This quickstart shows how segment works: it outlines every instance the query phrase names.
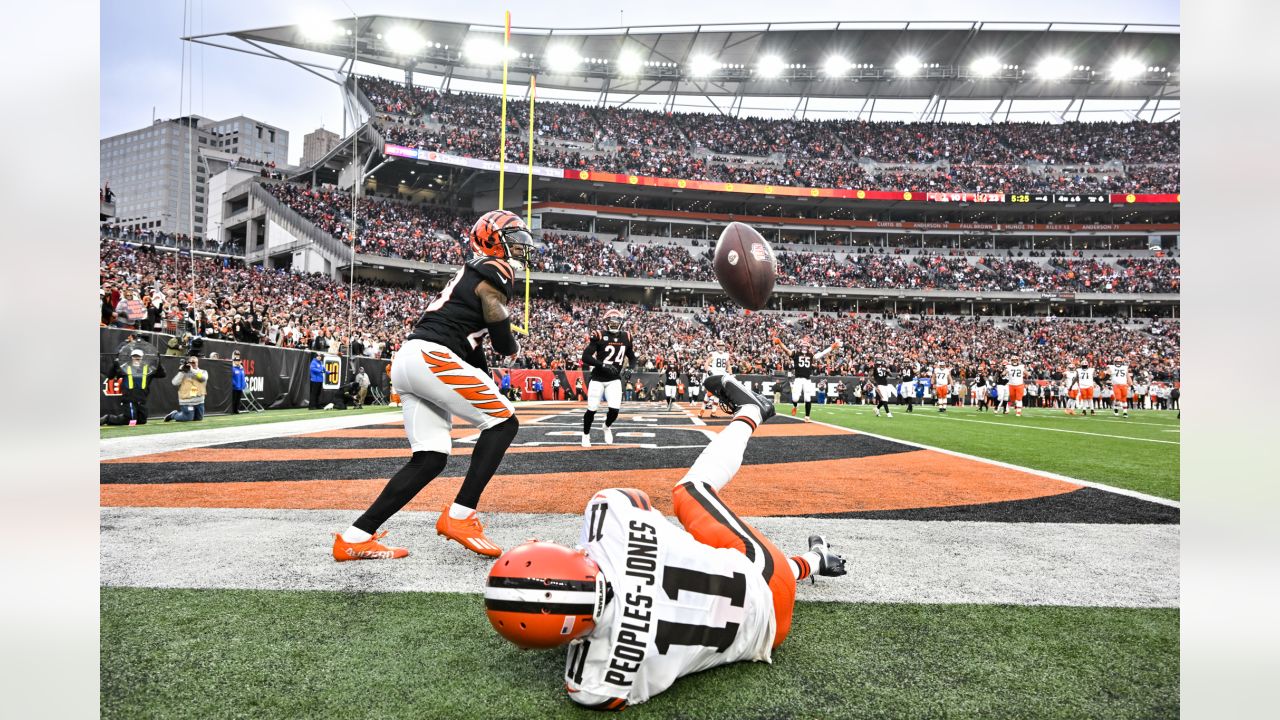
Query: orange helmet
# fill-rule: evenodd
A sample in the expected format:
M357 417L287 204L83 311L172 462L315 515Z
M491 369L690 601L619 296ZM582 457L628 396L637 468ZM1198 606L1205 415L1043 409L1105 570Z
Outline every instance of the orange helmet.
M513 257L512 248L518 246L528 249L534 245L532 237L525 224L517 214L507 210L500 209L487 212L476 221L469 233L471 251L476 254L506 259Z
M494 629L505 638L524 649L543 649L557 647L589 633L595 628L605 605L607 585L598 565L581 550L574 550L551 542L529 541L504 553L491 568L484 594L486 613Z

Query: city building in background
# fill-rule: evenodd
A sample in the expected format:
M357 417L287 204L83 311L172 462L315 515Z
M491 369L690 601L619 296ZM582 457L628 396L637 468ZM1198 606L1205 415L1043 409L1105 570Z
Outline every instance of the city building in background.
M208 178L220 168L210 168L211 159L221 163L246 161L256 165L287 165L288 131L245 116L218 121L196 115L157 121L147 127L100 140L100 182L110 184L115 196L115 218L121 225L169 232L207 234Z
M322 158L336 147L341 139L339 135L322 127L305 135L303 141L303 153L300 165L307 166Z

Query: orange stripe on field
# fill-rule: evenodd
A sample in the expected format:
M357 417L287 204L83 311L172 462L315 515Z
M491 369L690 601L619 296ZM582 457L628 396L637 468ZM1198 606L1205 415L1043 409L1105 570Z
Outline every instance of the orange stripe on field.
M1062 494L1079 489L1079 485L925 450L862 458L744 466L720 495L738 514L752 516L781 515L941 507L1019 500ZM385 480L329 480L155 484L110 484L99 487L102 506L211 507L363 510L385 486ZM484 512L580 513L588 500L601 488L624 487L645 490L661 512L671 514L671 488L685 473L680 468L522 475L497 475L486 489L480 509ZM453 500L461 484L462 477L438 478L408 505L408 509L434 511ZM555 450L551 448L512 448L509 452Z

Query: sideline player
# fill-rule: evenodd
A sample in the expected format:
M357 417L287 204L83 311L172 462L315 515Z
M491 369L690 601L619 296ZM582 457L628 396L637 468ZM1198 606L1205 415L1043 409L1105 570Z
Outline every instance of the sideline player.
M392 363L391 379L403 402L405 427L413 457L390 480L369 508L345 532L335 535L333 554L336 561L401 558L409 555L406 548L388 547L378 541L387 534L377 529L443 471L451 451L452 417L456 415L480 430L462 486L453 503L442 510L436 525L437 533L479 554L496 558L502 548L485 536L476 511L481 494L496 471L520 425L510 401L500 394L487 368L483 340L487 336L496 352L507 357L519 353L519 344L512 333L506 304L512 298L514 274L508 260L524 257L534 242L522 220L509 210L492 210L478 219L469 232L471 256L422 314Z
M727 349L727 345L723 338L718 338L715 342L713 351L709 353L704 366L705 373L703 382L704 402L699 414L700 418L709 415L714 416L716 402L711 392L706 389L706 380L712 377L728 374L730 365L730 355Z
M1023 400L1025 393L1025 381L1027 370L1021 359L1016 354L1010 357L1005 370L1005 376L1008 388L1008 402L1014 405L1016 416L1022 416ZM1007 414L1008 408L1006 404L1005 413Z
M1096 415L1094 406L1095 384L1095 373L1094 368L1090 366L1088 360L1082 358L1077 371L1078 393L1078 403L1081 409L1081 415Z
M620 412L622 392L622 373L624 361L628 361L633 369L637 364L630 334L622 329L624 315L619 309L611 308L604 313L605 330L593 332L582 356L583 368L591 368L587 394L587 408L584 417L581 447L591 447L590 432L596 412L602 398L606 401L607 410L604 431L604 442L607 446L613 442L611 427Z
M875 415L880 417L880 409L883 405L887 418L892 418L893 416L888 404L895 391L891 378L891 372L888 366L880 358L876 358L873 362L872 368L868 374L874 387L876 404Z
M600 491L587 503L577 550L548 542L532 541L509 551L492 566L485 590L486 615L498 634L522 648L545 649L568 645L564 682L571 701L589 708L614 711L646 701L669 688L679 677L737 661L767 661L790 632L797 582L813 575L838 576L846 574L845 560L832 552L821 536L810 535L808 552L787 557L766 537L736 515L717 495L740 468L747 443L757 426L775 415L772 399L751 392L729 375L710 376L706 385L734 418L703 451L672 492L678 527L666 519L643 491L618 487Z
M791 416L796 416L798 403L804 402L804 422L810 422L811 406L816 396L816 386L812 379L813 370L817 362L840 346L840 340L836 341L822 351L814 353L808 339L802 339L797 349L793 351L778 337L774 336L773 341L784 353L791 356L794 378L791 384Z
M934 387L937 407L940 413L945 413L947 407L949 391L953 375L953 371L951 367L944 362L933 365L932 380Z
M1111 384L1113 399L1113 415L1118 415L1122 410L1124 419L1129 417L1128 408L1129 391L1130 369L1124 357L1117 356L1112 364L1107 369L1107 374Z
M664 391L666 402L666 410L671 411L674 403L677 402L677 398L680 372L677 358L664 358L663 368Z

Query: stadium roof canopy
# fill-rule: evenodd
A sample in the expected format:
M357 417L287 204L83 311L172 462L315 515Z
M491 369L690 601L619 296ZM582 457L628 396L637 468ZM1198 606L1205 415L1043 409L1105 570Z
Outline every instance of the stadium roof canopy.
M567 28L513 27L507 54L510 83L524 85L536 74L538 88L572 91L582 98L595 94L599 103L623 104L639 98L665 97L672 107L681 96L701 96L720 112L740 113L744 98L791 98L798 109L813 99L877 101L912 100L922 103L921 119L941 118L949 101L989 101L994 116L1017 100L1068 101L1064 115L1088 100L1120 101L1137 118L1154 103L1179 100L1180 30L1176 25L974 22L829 22ZM453 81L501 82L504 27L377 15L197 36L189 40L281 59L286 48L340 58L339 72L346 72L357 63L437 76L447 88ZM235 39L240 46L223 45L220 39Z

